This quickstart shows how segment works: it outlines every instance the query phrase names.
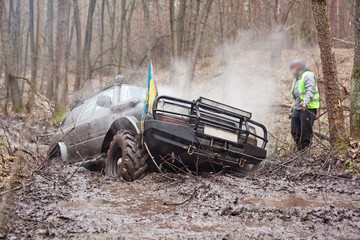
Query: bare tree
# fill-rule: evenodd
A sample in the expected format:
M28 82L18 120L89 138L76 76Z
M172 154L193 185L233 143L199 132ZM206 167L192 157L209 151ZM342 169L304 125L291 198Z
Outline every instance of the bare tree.
M177 57L181 57L183 52L183 45L185 21L186 9L186 0L183 0L179 2L179 8L176 21L176 51Z
M109 2L109 0L106 0L107 12L109 17L110 33L110 50L111 54L110 55L109 62L115 61L116 60L115 56L115 52L114 35L115 26L116 10L116 0L113 0L112 3L112 9Z
M66 43L65 62L65 78L66 94L68 90L68 83L69 77L68 79L69 67L70 56L72 41L75 26L75 22L71 20L70 36L68 31L66 34ZM72 2L70 1L69 0L69 5L68 7L70 12ZM69 23L68 30L69 30L70 25L70 21ZM74 19L73 17L72 19Z
M5 6L3 1L2 3L1 12L1 29L2 51L5 67L5 72L6 80L9 86L10 90L11 97L12 103L12 109L16 112L21 111L22 107L21 95L16 74L16 66L14 52L12 43L10 38L9 31L9 26L7 23L7 15Z
M82 70L82 54L81 56L82 50L82 42L81 27L80 16L79 5L78 0L73 0L74 14L74 20L76 31L76 46L77 50L76 59L76 66L75 75L76 73L75 79L74 90L75 92L79 90L81 82Z
M150 22L150 15L146 0L142 0L143 9L144 19L144 23L146 32L147 42L147 56L150 60L151 58L151 51L152 53L151 44L151 39Z
M30 38L30 45L32 58L31 77L31 88L29 101L27 110L29 114L30 113L32 112L35 99L35 94L37 90L37 71L38 63L39 41L39 36L40 16L39 1L37 4L37 9L36 30L36 38L35 40L34 29L34 0L30 0L29 2L30 22L29 26Z
M100 84L100 88L102 88L103 82L103 64L104 46L104 34L105 28L104 24L105 18L105 0L102 0L101 7L101 11L100 28L100 67L101 67L99 75Z
M230 16L231 20L231 25L230 27L231 29L229 33L229 38L233 40L236 38L237 26L238 25L237 22L239 6L239 1L237 0L231 0L230 3L231 4L230 7L231 12Z
M330 31L330 27L327 12L327 6L325 0L312 0L312 8L318 34L318 41L320 49L320 55L322 63L322 69L324 77L325 91L326 100L328 115L328 119L330 130L330 140L332 145L336 144L343 139L344 129L344 117L342 108L341 103L339 85L337 77L337 73L335 61L335 56L332 50L332 36Z
M15 12L15 23L13 26L14 30L13 31L13 36L15 55L15 60L16 62L20 62L22 52L22 48L21 39L22 39L21 34L21 4L20 0L17 0ZM21 74L20 73L20 70L21 64L17 64L16 69L17 67L17 75Z
M55 84L56 90L55 107L57 112L60 113L64 111L66 106L67 85L66 78L66 66L65 57L66 53L67 39L69 24L69 1L65 0L58 0L58 13L56 31L56 69L55 74L56 86Z
M48 66L49 66L47 74L47 96L50 100L54 99L54 86L55 78L54 80L55 69L54 58L53 37L53 27L54 15L53 13L54 9L53 4L53 0L48 0L47 3L47 22L46 20L47 30L46 35L47 35L48 61ZM25 67L26 65L26 58L25 60Z
M337 27L338 15L337 10L338 12L338 0L330 0L329 3L329 16L331 31L334 37L336 37L338 34Z
M194 15L192 28L191 32L190 46L190 50L193 51L196 37L197 29L198 25L198 21L200 9L200 0L195 0Z
M126 29L126 55L125 60L127 64L130 64L130 57L131 47L130 43L131 31L131 24L133 13L135 9L136 0L132 0L130 4L129 14L128 17Z
M187 80L192 81L194 76L197 60L199 53L203 34L206 24L209 12L210 11L213 0L207 0L204 5L203 8L200 18L200 21L197 33L193 52L192 53L190 59L190 66L187 78Z
M351 81L351 104L350 121L351 125L350 128L350 132L351 136L355 138L360 139L360 0L356 0L355 23L355 45L354 62L352 76Z
M93 20L93 15L95 8L96 4L96 0L90 0L90 3L88 11L87 21L85 34L85 38L83 47L82 58L82 70L83 68L82 74L82 78L89 78L91 73L90 64L90 53L92 40Z
M121 72L122 59L123 51L123 34L125 21L127 12L126 7L126 0L121 0L121 12L120 29L118 39L118 53L119 57L118 58L118 74L122 73Z
M219 17L220 33L220 44L223 45L224 39L224 10L222 6L223 2L222 0L218 0Z
M170 0L170 24L171 42L171 47L172 57L175 57L175 24L175 0Z

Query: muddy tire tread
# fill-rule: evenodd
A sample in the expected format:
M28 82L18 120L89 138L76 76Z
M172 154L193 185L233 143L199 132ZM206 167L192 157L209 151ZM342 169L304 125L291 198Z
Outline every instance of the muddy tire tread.
M148 153L143 149L140 143L140 139L127 130L120 130L115 135L111 143L110 142L110 147L107 153L106 168L105 170L108 175L113 176L114 170L113 171L114 163L111 163L112 159L112 150L113 152L119 144L122 149L122 161L120 165L119 170L116 177L121 178L127 181L133 181L137 179L143 175L146 170L148 166L146 162L149 157Z

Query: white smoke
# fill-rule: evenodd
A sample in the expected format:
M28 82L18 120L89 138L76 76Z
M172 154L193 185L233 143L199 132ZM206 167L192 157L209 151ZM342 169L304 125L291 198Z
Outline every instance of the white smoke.
M271 112L277 98L277 81L274 77L273 71L277 71L274 65L279 65L280 63L271 62L271 51L278 50L280 44L284 45L285 40L284 35L279 33L274 38L274 32L262 41L253 41L252 32L242 32L236 40L231 43L227 43L220 47L216 50L213 57L206 59L199 59L198 62L194 80L190 85L190 90L184 91L184 85L189 84L185 81L189 63L184 60L177 60L172 62L172 71L177 76L170 81L170 72L155 74L160 95L170 95L176 97L190 99L196 99L200 96L206 97L253 113L253 119L261 122L268 123ZM273 44L275 38L277 43Z

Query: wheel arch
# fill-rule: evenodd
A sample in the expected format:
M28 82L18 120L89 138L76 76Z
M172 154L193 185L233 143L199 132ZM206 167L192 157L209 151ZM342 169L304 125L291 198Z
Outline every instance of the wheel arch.
M141 134L140 133L140 130L137 124L139 122L138 121L135 117L131 116L126 116L117 119L112 123L105 136L104 140L102 144L101 151L102 153L106 153L110 146L110 144L113 139L113 138L118 131L122 129L126 129L131 131L137 135Z
M68 153L66 145L64 142L58 142L57 144L53 146L48 155L50 159L57 157L61 157L61 159L65 162L69 161L68 160Z

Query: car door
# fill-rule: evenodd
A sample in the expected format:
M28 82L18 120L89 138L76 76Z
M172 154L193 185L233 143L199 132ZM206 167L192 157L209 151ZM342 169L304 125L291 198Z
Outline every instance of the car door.
M91 99L88 99L86 104L77 123L76 131L78 142L76 148L83 158L84 157L95 156L101 152L101 146L106 133L107 132L109 119L111 116L111 107L103 107L97 106L97 100L98 96L103 95L109 96L111 99L113 92L113 88L109 88L92 97Z
M89 121L90 130L91 129L89 138L87 143L89 147L90 146L91 146L88 152L89 152L89 156L93 156L97 155L101 153L101 149L104 139L109 127L109 123L112 113L111 107L110 106L104 107L96 105L92 114L93 118L92 116L90 123ZM101 92L98 96L103 95L110 97L112 101L114 88L110 88Z
M91 146L88 145L89 139L90 139L91 131L90 123L92 119L94 110L96 106L96 101L98 94L86 100L83 111L82 111L78 121L77 120L76 127L74 133L74 149L76 153L76 158L80 158L80 159L84 158L88 156L91 156L90 153Z
M67 150L67 157L70 162L72 162L79 157L76 156L76 152L74 148L74 147L77 142L76 135L76 124L85 104L82 102L73 107L64 119L60 127L62 134L61 138L63 139L58 140L64 143L65 143Z

